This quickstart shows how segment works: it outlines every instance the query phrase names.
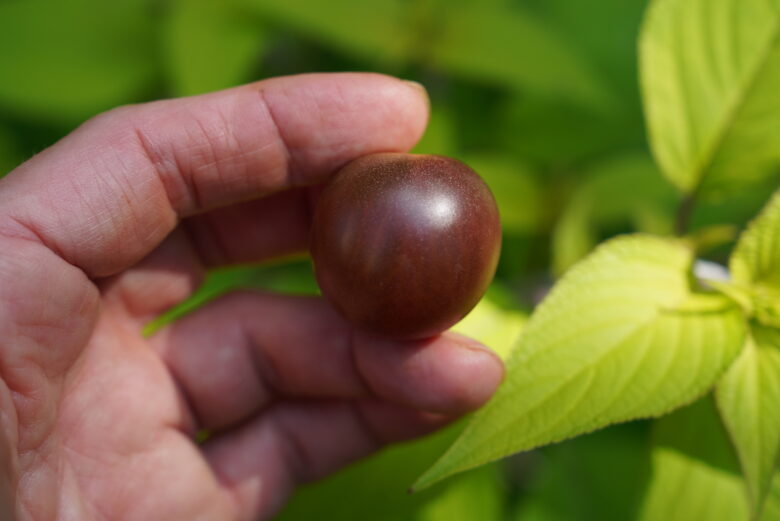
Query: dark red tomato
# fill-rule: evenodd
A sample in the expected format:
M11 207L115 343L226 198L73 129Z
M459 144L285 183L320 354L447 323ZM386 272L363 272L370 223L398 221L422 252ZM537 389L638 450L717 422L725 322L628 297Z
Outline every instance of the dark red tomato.
M318 283L324 295L344 317L361 329L380 335L400 339L426 338L442 332L463 318L479 301L494 275L500 251L501 235L499 215L494 197L485 183L472 169L457 160L436 156L385 153L367 156L354 161L341 170L323 191L316 207L311 238L311 251Z

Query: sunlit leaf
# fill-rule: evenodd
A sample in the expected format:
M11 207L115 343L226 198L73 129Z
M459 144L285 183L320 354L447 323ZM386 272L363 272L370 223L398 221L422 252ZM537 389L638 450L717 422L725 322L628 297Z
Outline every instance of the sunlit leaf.
M655 0L647 14L641 40L641 75L645 106L653 150L665 174L683 191L732 189L768 174L780 164L780 74L780 0Z
M231 0L218 1L210 0L178 0L172 3L164 34L164 55L166 59L166 70L175 95L192 95L221 89L248 81L261 55L266 38L265 32L256 19L249 16Z
M741 311L728 299L720 295L693 293L689 281L692 252L680 242L641 235L617 238L605 244L571 270L560 281L526 324L519 342L507 364L507 378L492 400L475 415L463 434L447 452L416 484L420 489L457 472L515 453L572 437L620 421L662 415L704 394L737 356L745 336Z
M720 411L737 451L749 489L752 506L755 512L760 512L780 455L780 413L777 408L780 398L780 332L777 328L780 324L780 194L776 194L761 214L742 235L732 255L730 265L733 284L723 284L721 290L742 304L758 323L752 328L752 334L744 351L719 384L717 395Z
M731 273L735 283L753 287L766 285L780 290L780 191L771 200L758 218L752 223L747 231L741 236L730 262Z
M9 111L40 120L73 123L112 106L136 100L153 84L157 70L154 55L154 36L149 2L142 0L70 0L66 2L53 0L0 1L0 74L0 106Z
M780 382L780 331L755 325L741 354L717 386L716 396L719 410L738 454L749 489L752 508L756 512L760 512L777 466L778 457L780 453Z

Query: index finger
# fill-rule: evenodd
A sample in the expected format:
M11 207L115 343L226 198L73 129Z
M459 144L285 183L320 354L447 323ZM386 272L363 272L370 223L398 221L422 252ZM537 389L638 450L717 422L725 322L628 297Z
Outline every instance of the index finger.
M375 152L408 150L419 140L427 120L427 99L421 86L378 74L348 73L340 74L316 74L277 78L202 96L122 107L96 117L56 144L27 162L0 182L0 234L39 241L93 278L111 275L134 264L158 245L182 217L220 206L261 197L290 187L316 184L353 158Z

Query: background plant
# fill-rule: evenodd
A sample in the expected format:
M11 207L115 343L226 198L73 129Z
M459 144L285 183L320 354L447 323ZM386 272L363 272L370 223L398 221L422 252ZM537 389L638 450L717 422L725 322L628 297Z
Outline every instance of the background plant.
M372 70L419 80L432 96L432 123L417 151L449 155L467 161L481 173L497 194L504 222L504 248L497 278L486 299L458 328L479 337L509 359L509 379L494 401L471 419L425 440L389 449L299 493L279 518L289 521L318 519L543 521L578 520L780 521L780 482L776 470L780 436L780 198L770 199L780 173L780 1L772 0L574 0L70 0L4 0L0 5L0 169L3 174L95 113L123 103L200 93L270 76L312 71ZM242 266L212 273L196 298L149 326L149 330L232 288L249 286L296 293L316 293L307 259L292 259L269 266ZM732 278L723 281L713 269L694 269L698 258L729 266ZM404 493L419 476L422 492ZM440 479L471 466L475 470Z

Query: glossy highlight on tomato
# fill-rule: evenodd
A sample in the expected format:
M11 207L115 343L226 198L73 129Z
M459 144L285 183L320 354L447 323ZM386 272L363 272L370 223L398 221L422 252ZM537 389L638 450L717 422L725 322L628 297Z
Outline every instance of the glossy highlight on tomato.
M344 317L361 329L378 335L400 339L418 339L436 335L458 322L476 305L493 278L500 253L501 231L499 215L494 197L485 183L471 168L459 161L439 156L383 153L357 159L343 168L323 190L314 213L310 246L316 277L323 294Z

